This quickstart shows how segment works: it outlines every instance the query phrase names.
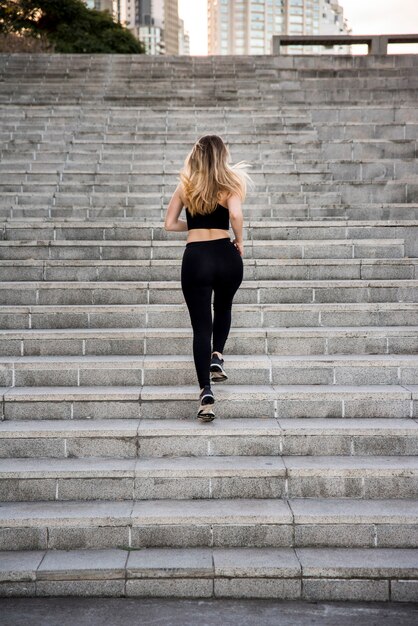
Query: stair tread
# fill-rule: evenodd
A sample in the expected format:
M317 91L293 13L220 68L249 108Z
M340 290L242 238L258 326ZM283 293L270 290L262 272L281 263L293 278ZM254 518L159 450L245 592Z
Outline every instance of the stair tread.
M243 280L240 286L241 289L272 288L340 288L349 288L358 287L363 289L367 287L384 288L409 288L413 289L418 287L418 279L406 279L402 278L390 279L352 279L341 279L255 279ZM25 291L36 288L51 289L85 289L89 290L96 289L118 289L147 288L162 289L167 288L181 290L180 278L173 280L100 280L54 280L0 281L0 288L10 290L26 289Z
M38 437L105 437L109 436L118 437L150 437L207 436L278 436L282 434L321 435L338 435L345 434L353 436L371 435L412 435L418 433L418 419L406 418L331 418L279 418L236 418L229 420L221 418L210 424L198 423L197 421L171 418L163 420L141 418L135 419L102 419L90 420L82 419L60 420L27 420L21 421L7 420L0 422L0 439Z
M374 227L389 228L396 226L418 226L418 220L414 219L402 220L391 219L381 220L350 220L345 218L341 220L330 220L325 223L320 220L307 220L249 219L245 220L245 227L258 227L264 229L275 227L283 229L292 228L314 230L316 228L344 227L349 229ZM142 228L146 229L157 228L164 232L163 220L150 221L133 219L128 220L119 218L114 219L82 220L71 220L59 219L53 220L45 218L41 223L37 221L31 222L30 219L24 222L11 220L1 221L7 229L8 227L29 229L34 228L54 227L89 228L105 228L109 227ZM183 239L174 238L165 240L166 244L176 240L183 244ZM398 182L396 180L388 181L379 181L385 184ZM357 181L360 185L363 181ZM335 185L336 181L331 181Z
M368 333L385 335L390 334L395 335L408 333L414 336L417 332L418 326L414 325L376 326L296 326L262 326L258 327L236 326L230 329L230 336L238 336L242 334L259 336L292 335L300 336L325 335L337 336L341 334L361 334ZM45 336L56 337L66 336L77 337L101 335L118 337L122 335L133 336L137 335L141 336L145 334L149 336L164 334L175 336L192 336L192 330L188 327L110 327L84 328L80 327L58 328L34 328L0 329L0 335L10 338L29 336ZM413 310L418 312L418 305L414 305ZM62 308L51 305L50 309ZM76 307L67 307L75 311ZM253 305L256 309L260 305ZM130 309L126 304L125 308ZM112 310L108 305L107 309Z
M79 397L86 396L107 397L114 396L137 399L153 399L157 397L168 399L184 400L197 399L197 390L195 385L179 385L175 386L163 385L113 386L109 385L103 386L98 385L94 386L72 386L0 387L0 393L4 395L5 399L15 398L51 396L51 398L58 397ZM385 396L391 396L395 398L418 398L418 385L387 385L383 384L373 385L290 385L230 385L217 387L216 392L218 396L227 398L235 395L248 398L275 397L279 394L282 397L297 397L303 395L348 395L361 397L370 395Z
M69 476L87 478L116 476L121 477L146 476L173 478L178 477L239 476L282 476L286 474L304 476L364 476L375 474L379 476L392 476L396 474L413 476L418 475L418 456L323 456L319 457L305 456L225 456L175 457L149 457L128 459L101 457L59 458L20 458L0 459L0 474L3 478L10 477L27 477L55 478Z
M240 367L269 368L273 365L278 366L282 364L288 367L304 367L308 364L313 367L328 365L345 367L357 365L366 366L381 366L394 367L402 365L414 366L418 361L418 354L328 354L320 355L316 354L300 355L264 355L232 354L225 357L229 366ZM38 366L70 367L83 365L83 367L105 365L117 363L122 367L137 364L144 367L148 366L152 367L167 368L181 364L186 365L192 363L194 368L192 356L187 354L155 355L116 355L38 355L16 356L0 356L0 364L13 364L18 367L24 368L32 363ZM406 328L411 331L411 326Z
M166 266L181 265L181 259L130 259L126 260L92 259L73 259L69 260L43 259L2 259L1 262L6 267L12 267L16 266L21 267L52 266L61 266L65 267L78 266L82 267L95 265L100 266L157 266ZM414 266L418 264L418 258L388 258L368 259L370 258L333 259L328 257L323 259L319 258L300 259L246 258L247 265L262 265L293 266L315 266L319 265L332 266L336 265L341 266L373 265L377 266L384 265L396 265Z
M113 578L182 577L231 577L246 578L271 576L275 578L298 577L308 578L318 576L326 578L342 577L379 578L415 578L418 574L418 549L404 548L203 548L149 548L131 551L116 548L104 549L15 551L1 551L0 569L2 580L67 580L74 576L81 579L93 576L98 579L106 578L111 574Z
M353 238L335 239L331 238L317 240L313 239L299 239L265 240L261 239L253 240L244 240L244 247L249 245L261 247L264 246L270 246L279 248L289 246L304 246L313 245L317 246L358 245L368 245L385 246L397 244L401 244L405 241L400 238L370 238ZM11 239L7 240L0 240L0 247L30 246L65 247L77 246L88 247L92 246L115 247L138 247L138 240L132 240L116 239L112 240L86 239L26 239L22 240L16 239ZM154 240L146 239L141 241L141 246L148 247L159 247L163 248L172 246L181 248L185 246L186 240ZM329 221L325 223L317 221L324 226L328 225ZM20 220L23 224L27 224L26 217L25 220ZM91 224L92 222L85 221L86 224Z
M76 526L89 523L100 525L145 524L192 524L196 523L219 524L231 523L296 524L366 524L418 524L418 502L413 499L403 499L401 505L398 499L363 500L346 498L292 498L287 500L254 498L220 499L201 499L197 500L176 500L162 499L158 500L94 501L66 501L4 502L0 504L0 527L25 527L36 526L42 523L51 526Z

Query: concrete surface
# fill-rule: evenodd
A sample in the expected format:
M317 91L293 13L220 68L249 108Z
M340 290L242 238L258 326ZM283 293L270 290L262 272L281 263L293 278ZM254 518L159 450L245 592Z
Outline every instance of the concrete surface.
M219 626L252 625L256 622L263 626L309 626L313 625L330 626L393 626L415 626L418 622L418 604L376 603L353 603L349 602L329 603L316 603L267 600L199 600L145 599L73 598L57 598L40 599L19 599L13 598L0 600L1 626L97 626L152 626Z

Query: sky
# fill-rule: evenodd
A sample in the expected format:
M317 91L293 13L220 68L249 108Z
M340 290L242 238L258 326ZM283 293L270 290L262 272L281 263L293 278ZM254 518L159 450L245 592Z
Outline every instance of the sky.
M352 34L418 33L418 0L339 0L339 4L344 8L344 16L348 21L349 26L352 30ZM206 24L207 6L207 0L179 0L179 15L185 22L185 27L190 33L190 51L192 55L207 55L207 28ZM418 53L418 44L407 44L401 45L389 44L388 53L409 52ZM366 46L354 46L352 52L365 54L367 48Z

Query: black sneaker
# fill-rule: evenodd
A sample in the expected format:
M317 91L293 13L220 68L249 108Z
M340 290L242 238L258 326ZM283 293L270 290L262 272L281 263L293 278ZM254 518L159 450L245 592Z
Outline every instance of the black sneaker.
M206 385L200 394L199 398L200 402L200 406L197 414L197 418L203 421L211 421L215 418L215 414L212 408L213 403L214 405L215 399L213 393L209 385Z
M211 382L221 382L228 379L228 377L223 367L224 361L223 357L221 360L215 353L211 359L210 366Z

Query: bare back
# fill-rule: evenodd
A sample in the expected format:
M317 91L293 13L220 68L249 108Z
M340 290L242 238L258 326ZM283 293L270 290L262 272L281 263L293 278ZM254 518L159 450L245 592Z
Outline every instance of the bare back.
M227 230L215 228L195 228L189 231L188 230L187 240L186 242L211 240L229 237L229 231ZM220 197L219 204L220 204L228 209L227 201L229 194L225 192ZM184 206L186 206L182 195L181 198Z

